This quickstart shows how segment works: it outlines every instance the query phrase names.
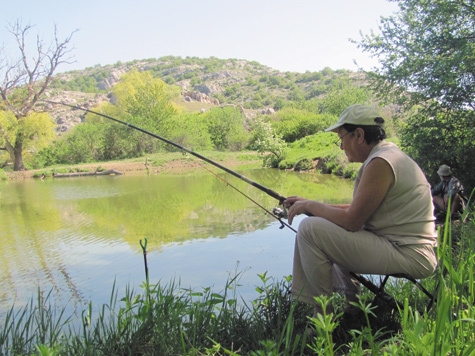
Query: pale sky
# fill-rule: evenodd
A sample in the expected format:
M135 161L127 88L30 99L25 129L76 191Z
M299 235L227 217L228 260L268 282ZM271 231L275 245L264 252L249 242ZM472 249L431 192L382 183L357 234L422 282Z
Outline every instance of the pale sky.
M6 54L12 56L9 51L13 36L8 33L7 26L19 19L25 24L35 25L31 35L39 34L49 43L56 23L61 40L78 28L72 39L74 63L60 67L59 72L86 68L97 64L105 65L137 59L158 58L169 55L207 58L212 56L222 59L234 58L255 61L283 72L319 71L324 68L357 70L354 61L367 70L377 66L378 62L349 42L349 38L360 40L360 30L367 35L372 30L379 33L378 24L381 16L389 16L398 9L397 4L384 0L156 0L0 0L0 47L7 50Z

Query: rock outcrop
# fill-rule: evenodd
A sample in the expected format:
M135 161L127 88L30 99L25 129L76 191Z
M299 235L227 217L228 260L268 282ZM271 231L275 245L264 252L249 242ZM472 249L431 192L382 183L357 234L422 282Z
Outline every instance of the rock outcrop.
M203 103L206 103L218 106L220 104L218 99L214 98L210 98L207 94L197 91L188 91L183 93L184 100L188 101L192 101L192 100Z

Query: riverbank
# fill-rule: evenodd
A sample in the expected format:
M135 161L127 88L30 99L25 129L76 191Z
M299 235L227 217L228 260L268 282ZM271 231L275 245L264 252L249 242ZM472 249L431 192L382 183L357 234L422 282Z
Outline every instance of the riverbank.
M256 289L260 295L243 309L238 302L236 291L240 286L238 275L227 282L221 293L205 287L201 293L188 289L177 289L175 283L164 285L144 285L140 291L129 290L124 297L111 292L110 302L97 312L90 305L82 315L82 326L77 328L71 327L71 319L62 313L57 313L49 303L49 295L39 297L19 310L10 310L4 330L0 334L0 355L29 354L53 355L68 354L140 355L145 354L204 355L211 356L229 354L238 356L254 354L311 356L315 354L336 355L386 354L391 355L438 354L472 355L474 350L473 342L475 335L473 325L475 318L473 280L466 277L472 275L475 267L473 231L473 224L467 226L468 230L453 228L447 224L438 251L440 267L435 274L421 281L426 288L437 293L437 301L429 313L424 309L428 302L423 292L414 292L412 284L388 283L387 291L405 303L400 313L388 309L387 303L377 303L367 290L363 289L359 305L361 318L343 318L343 305L336 294L336 314L325 315L321 318L307 318L311 311L307 305L293 302L290 294L291 276L275 281L265 273L259 275L261 283ZM316 330L312 335L305 331L309 328Z
M210 167L211 165L195 157L188 154L184 155L178 152L165 152L137 158L117 161L89 163L85 164L67 165L59 165L42 169L19 171L3 171L9 180L18 180L40 178L51 176L53 172L58 173L87 172L114 170L127 175L164 174L162 173L177 174L194 170L204 170L203 166ZM219 152L211 151L202 155L217 163L231 169L243 169L258 168L262 167L262 157L255 152Z

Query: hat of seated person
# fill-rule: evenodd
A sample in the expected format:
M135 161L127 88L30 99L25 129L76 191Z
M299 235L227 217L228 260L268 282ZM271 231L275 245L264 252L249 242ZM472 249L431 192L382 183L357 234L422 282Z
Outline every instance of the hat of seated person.
M437 172L438 175L441 176L451 176L452 174L452 172L449 166L444 164L440 166Z
M336 129L345 124L362 125L373 125L382 126L384 120L381 115L380 111L376 108L372 106L365 105L359 104L354 104L345 109L339 118L336 124L331 126L325 130L326 132L331 131L336 132Z

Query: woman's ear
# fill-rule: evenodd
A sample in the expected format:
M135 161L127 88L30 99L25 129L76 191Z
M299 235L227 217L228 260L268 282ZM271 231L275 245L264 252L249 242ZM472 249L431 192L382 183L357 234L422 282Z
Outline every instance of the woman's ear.
M364 130L361 128L357 128L356 131L356 135L359 142L362 137L364 141Z

